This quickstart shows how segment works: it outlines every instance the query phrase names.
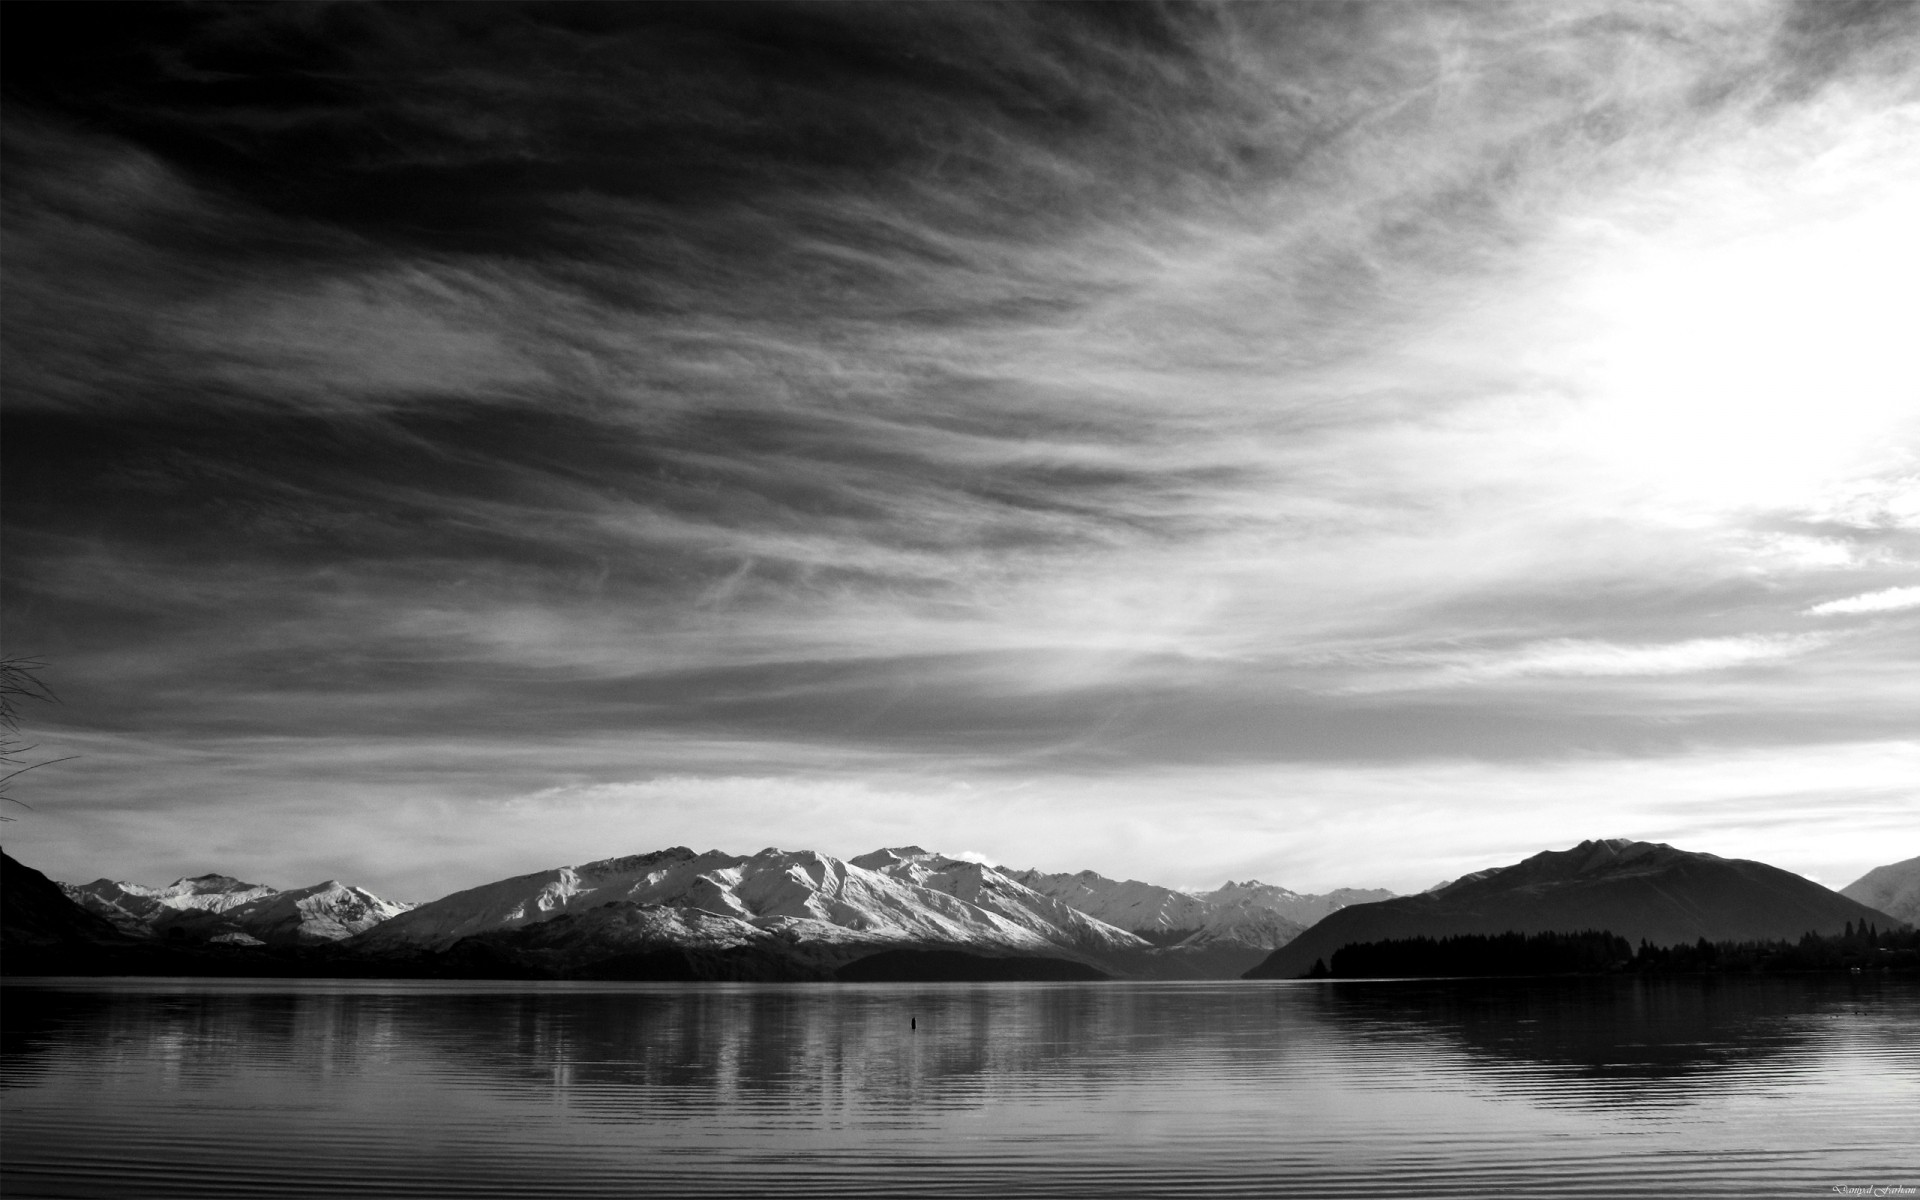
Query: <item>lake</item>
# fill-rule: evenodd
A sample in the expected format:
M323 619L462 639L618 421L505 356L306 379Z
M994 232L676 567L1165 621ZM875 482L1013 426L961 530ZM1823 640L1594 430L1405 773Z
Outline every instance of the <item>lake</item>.
M1842 1187L1920 1187L1920 984L1867 979L1285 982L918 985L681 985L70 979L8 981L0 1094L0 1195L24 1197L1239 1196L1818 1196Z

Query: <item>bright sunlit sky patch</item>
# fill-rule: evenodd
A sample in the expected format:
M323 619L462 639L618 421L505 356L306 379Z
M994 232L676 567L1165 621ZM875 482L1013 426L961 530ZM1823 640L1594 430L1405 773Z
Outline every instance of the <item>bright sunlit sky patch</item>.
M83 21L59 6L8 5L5 210L5 650L41 657L61 703L24 714L42 753L80 756L23 779L8 850L57 878L158 881L214 869L286 887L334 876L409 900L523 871L671 845L857 852L909 842L1009 863L1213 887L1228 878L1404 890L1590 837L1630 836L1775 863L1835 886L1917 851L1920 792L1920 6L1827 4L1037 6L142 6Z

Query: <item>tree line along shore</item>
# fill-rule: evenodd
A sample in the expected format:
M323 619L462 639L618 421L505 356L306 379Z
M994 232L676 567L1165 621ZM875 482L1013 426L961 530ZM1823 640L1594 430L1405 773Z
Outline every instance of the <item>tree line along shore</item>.
M1848 923L1840 934L1807 933L1797 940L1707 941L1661 946L1642 940L1638 946L1606 930L1416 937L1349 944L1316 963L1302 978L1472 977L1576 975L1762 975L1812 973L1859 973L1920 975L1920 929L1879 927L1872 922Z

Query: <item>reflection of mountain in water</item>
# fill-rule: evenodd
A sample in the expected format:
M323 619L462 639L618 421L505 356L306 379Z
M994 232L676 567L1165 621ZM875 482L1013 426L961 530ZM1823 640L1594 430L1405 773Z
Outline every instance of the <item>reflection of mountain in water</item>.
M193 1180L200 1193L599 1198L652 1195L954 1198L983 1194L1331 1196L1391 1177L1407 1195L1669 1195L1707 1170L1733 1195L1776 1192L1899 1162L1829 1148L1895 1145L1905 1122L1878 1092L1830 1085L1837 1068L1877 1065L1897 1090L1920 1066L1908 1034L1920 1011L1920 987L1884 982L1872 995L1830 983L1667 981L1550 987L1450 983L977 985L959 986L308 984L282 988L200 982L6 989L8 1134L0 1153L8 1194L168 1195L174 1181ZM1728 1108L1793 1114L1789 1131L1728 1119ZM86 1187L34 1186L73 1176L83 1163Z
M10 1056L49 1042L181 1046L183 1071L205 1075L259 1063L350 1069L359 1052L424 1054L428 1072L482 1086L549 1087L605 1109L677 1118L744 1091L838 1093L874 1106L903 1101L960 1106L983 1098L966 1080L1044 1075L1068 1069L1107 1075L1150 1072L1174 1063L1245 1060L1275 1070L1295 1047L1317 1045L1318 1021L1306 1005L1259 1006L1268 1040L1248 1046L1244 1021L1189 1021L1180 1009L1147 1002L1125 988L1054 986L716 986L543 990L500 987L461 991L366 992L349 985L288 995L219 987L174 995L10 991L5 1012ZM632 1093L649 1089L680 1091L692 1108L658 1110Z
M479 1083L588 1089L590 1102L613 1113L638 1099L630 1091L662 1088L718 1097L757 1089L789 1092L796 1086L881 1105L891 1098L963 1105L979 1098L963 1081L1065 1073L1103 1078L1185 1071L1299 1078L1343 1074L1364 1087L1371 1071L1430 1070L1436 1055L1498 1069L1453 1075L1577 1103L1645 1102L1647 1083L1674 1084L1673 1101L1728 1067L1748 1072L1806 1054L1829 1013L1859 1004L1876 985L1787 979L1745 982L1574 980L1535 983L1419 982L1168 989L1145 986L741 987L415 990L398 994L343 985L321 991L269 992L216 988L181 995L9 992L6 1053L24 1056L51 1039L183 1045L189 1070L213 1073L252 1061L348 1067L367 1048L402 1046L428 1055L433 1071Z
M1494 1069L1473 1073L1474 1080L1545 1103L1611 1107L1685 1103L1700 1089L1714 1086L1723 1072L1792 1072L1812 1054L1836 1015L1878 1010L1888 989L1911 995L1910 985L1809 978L1619 980L1574 979L1534 981L1346 982L1326 984L1316 1014L1345 1037L1368 1043L1414 1043L1435 1052L1455 1051Z

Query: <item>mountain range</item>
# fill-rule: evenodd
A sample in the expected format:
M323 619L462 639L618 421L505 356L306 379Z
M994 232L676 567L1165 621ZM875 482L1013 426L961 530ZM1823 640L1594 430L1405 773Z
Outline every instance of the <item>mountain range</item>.
M888 952L897 956L963 947L970 954L1070 964L1074 970L1162 978L1233 978L1328 911L1391 892L1347 889L1323 897L1251 881L1196 894L1085 871L1066 875L1002 868L904 846L842 860L809 851L764 850L751 856L678 848L551 869L467 889L415 908L333 881L289 892L215 873L154 887L109 879L57 886L74 904L136 942L182 946L331 947L337 960L397 971L588 975L616 969L756 978L822 976L862 957Z
M1295 978L1348 944L1425 936L1607 930L1634 943L1644 940L1663 946L1697 941L1792 940L1807 932L1840 933L1853 922L1890 923L1890 916L1797 875L1762 863L1680 850L1662 843L1609 839L1583 842L1567 851L1545 851L1512 865L1475 872L1423 893L1340 909L1273 953L1247 974L1251 978Z
M352 947L365 954L401 958L450 952L465 939L485 939L468 950L558 972L615 956L693 950L751 959L757 971L777 958L802 971L830 971L880 951L959 946L981 955L1061 959L1112 973L1164 977L1231 977L1301 931L1302 925L1258 905L1258 895L1234 893L1226 904L1131 881L1120 884L1089 872L1074 877L1010 870L908 847L882 849L844 861L814 852L767 849L749 857L679 848L543 871L458 892L385 922L357 938ZM1316 900L1273 888L1276 897L1307 905Z
M1126 929L1206 977L1233 977L1263 959L1269 950L1286 944L1327 913L1349 904L1392 897L1386 889L1340 889L1324 895L1303 894L1257 881L1229 882L1214 891L1181 891L1135 880L1116 881L1089 870L1068 874L1024 870L1008 872L1011 879L1112 925Z
M60 890L80 907L103 918L125 934L137 938L170 937L231 944L310 945L342 941L407 911L411 906L384 900L364 890L331 880L288 892L215 873L177 880L163 887L151 887L103 878L85 885L59 884Z
M412 907L333 881L287 892L223 875L203 875L156 888L109 880L59 886L7 859L6 945L146 948L139 955L212 954L205 969L246 969L245 954L277 955L254 964L287 972L485 977L798 979L935 978L963 968L978 977L1292 978L1348 943L1421 936L1598 929L1657 944L1798 937L1806 931L1837 932L1850 923L1898 924L1898 906L1911 902L1918 859L1875 870L1848 889L1885 902L1872 907L1765 864L1614 838L1474 872L1413 897L1352 888L1314 897L1253 880L1195 893L1096 874L1012 870L903 845L844 860L813 852L768 849L746 856L678 847L507 878Z

